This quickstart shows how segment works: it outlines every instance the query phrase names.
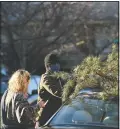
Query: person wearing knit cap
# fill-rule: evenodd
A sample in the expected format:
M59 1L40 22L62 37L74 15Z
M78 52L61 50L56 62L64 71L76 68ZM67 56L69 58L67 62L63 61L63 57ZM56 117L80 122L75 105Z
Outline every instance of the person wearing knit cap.
M51 53L47 55L44 60L45 65L47 73L49 71L58 72L60 69L60 63L58 55L55 53Z
M60 68L60 63L58 55L55 53L51 53L49 54L45 57L44 62L46 70L45 75L44 73L41 77L40 85L38 89L38 95L39 93L38 101L43 100L46 104L45 108L43 110L42 107L38 113L38 117L36 119L36 123L35 128L39 128L37 127L44 125L47 121L58 109L62 104L61 93L62 95L62 79L60 78L55 77L57 76L53 76L55 72L59 72Z

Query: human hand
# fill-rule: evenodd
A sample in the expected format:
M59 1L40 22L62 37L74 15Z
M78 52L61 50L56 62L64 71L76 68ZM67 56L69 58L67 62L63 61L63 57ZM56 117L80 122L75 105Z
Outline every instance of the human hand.
M26 93L25 92L24 96L27 100L28 97L28 94Z
M35 124L35 129L39 128L39 123L38 120Z
M38 103L40 107L40 108L44 108L46 106L46 102L42 100L41 99Z

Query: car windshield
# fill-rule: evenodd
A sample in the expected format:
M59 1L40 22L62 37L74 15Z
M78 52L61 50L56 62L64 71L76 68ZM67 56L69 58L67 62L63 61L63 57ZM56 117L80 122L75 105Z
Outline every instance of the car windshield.
M106 102L102 100L94 99L83 98L77 97L77 98L73 100L66 103L58 112L52 119L50 122L50 125L65 125L69 124L76 125L84 124L103 126L118 127L118 104L111 102Z

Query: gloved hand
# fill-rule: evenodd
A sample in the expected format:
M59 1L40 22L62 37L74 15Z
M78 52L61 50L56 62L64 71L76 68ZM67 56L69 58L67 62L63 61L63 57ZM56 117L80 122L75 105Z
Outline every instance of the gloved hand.
M44 108L46 106L46 102L42 100L41 99L38 103L40 107L40 108Z

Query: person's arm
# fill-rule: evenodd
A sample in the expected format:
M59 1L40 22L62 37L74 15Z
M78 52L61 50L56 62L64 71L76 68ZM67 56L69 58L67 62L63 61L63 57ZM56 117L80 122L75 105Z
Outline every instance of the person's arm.
M55 92L56 92L53 85L54 85L52 78L51 79L50 75L46 74L43 74L41 77L40 85L39 85L38 89L38 93L39 97L38 95L38 101L42 100L41 99L45 101L46 103L46 105L51 96L55 96L56 98ZM36 127L39 127L37 125L39 125L38 122L39 124L39 120L41 116L42 110L42 109L38 111L37 114L36 121L38 121L36 124Z
M55 88L54 84L55 86L54 80L55 82L55 78L53 79L50 75L44 74L41 79L40 86L46 90L49 94L55 97L60 98L60 97L55 94L59 91L57 91L58 89L57 88L59 87ZM40 96L42 99L41 93ZM59 83L59 82L58 81L58 83ZM43 97L43 99L44 99L44 98Z
M60 97L56 95L58 91L58 87L54 85L57 84L53 81L55 81L55 78L52 77L48 74L43 74L41 77L40 86L39 84L38 93L39 97L38 95L38 101L42 99L47 105L47 103L50 99L52 97L54 97L52 96L59 98L57 99L62 99ZM42 110L43 109L39 110L37 114L36 121L40 121L39 120L41 116Z
M40 102L35 106L34 107L30 106L30 105L27 100L24 96L23 94L18 94L16 98L15 105L15 111L17 119L19 123L25 123L31 121L35 122L35 115L36 113L40 108L45 106L44 103L45 102L40 101L42 102Z

